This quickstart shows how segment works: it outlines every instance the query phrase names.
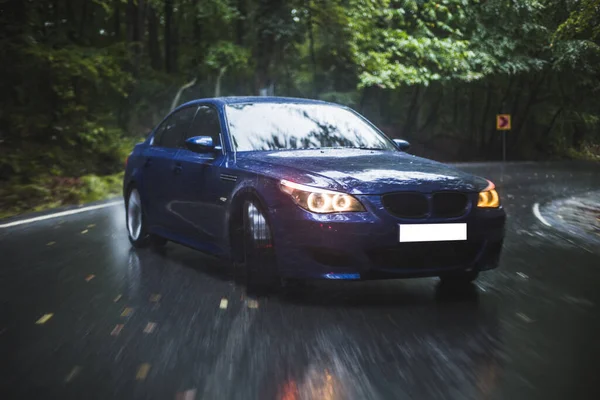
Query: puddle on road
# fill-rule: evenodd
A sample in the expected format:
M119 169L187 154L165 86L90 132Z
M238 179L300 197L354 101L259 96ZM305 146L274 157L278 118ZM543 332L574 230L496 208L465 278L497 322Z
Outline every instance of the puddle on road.
M600 191L593 191L579 195L555 200L542 206L540 210L541 214L550 222L553 227L571 235L584 245L587 244L584 248L591 252L595 249L600 248Z

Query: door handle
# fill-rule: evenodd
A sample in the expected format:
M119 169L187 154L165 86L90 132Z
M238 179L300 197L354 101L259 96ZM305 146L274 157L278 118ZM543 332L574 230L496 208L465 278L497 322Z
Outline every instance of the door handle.
M183 169L181 164L177 163L176 165L175 163L174 169L173 169L176 174L178 174L182 172L182 168Z

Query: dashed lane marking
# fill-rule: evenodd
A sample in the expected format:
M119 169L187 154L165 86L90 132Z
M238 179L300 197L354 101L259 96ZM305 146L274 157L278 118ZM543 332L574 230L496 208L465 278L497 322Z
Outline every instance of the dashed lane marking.
M88 282L95 278L95 275L93 274L91 274L89 275L85 278L86 283L87 282Z
M221 299L219 307L221 309L227 309L228 305L228 300L226 298L222 298L224 299Z
M531 318L526 315L522 313L516 313L516 316L520 318L523 321L527 323L531 323L534 322Z
M116 303L117 302L122 298L122 295L120 294L116 296L113 301L114 302Z
M175 400L195 400L197 391L196 389L191 389L183 392L178 392L176 395Z
M53 241L51 241L46 244L48 246L52 246L57 243Z
M121 317L127 317L133 314L133 308L127 307L125 307L122 312L121 315Z
M93 206L79 208L71 210L49 214L37 217L20 220L15 221L3 224L0 224L0 228L7 228L25 224L56 218L90 211L119 205L124 205L122 200L102 204Z
M114 328L111 333L111 336L118 336L123 328L125 326L122 324L117 324Z
M161 297L161 295L159 294L152 294L150 297L150 302L155 302L155 303L160 301Z
M65 383L69 383L71 381L78 375L81 370L81 367L79 366L75 366L69 373L66 377L65 379Z
M36 321L36 324L40 324L40 325L45 323L50 319L52 318L53 314L54 313L47 313L49 314L45 314Z
M148 322L146 326L143 331L144 333L148 334L153 333L156 328L156 326L157 324L153 322Z
M147 363L144 363L140 365L136 374L136 380L145 380L151 367L151 365Z

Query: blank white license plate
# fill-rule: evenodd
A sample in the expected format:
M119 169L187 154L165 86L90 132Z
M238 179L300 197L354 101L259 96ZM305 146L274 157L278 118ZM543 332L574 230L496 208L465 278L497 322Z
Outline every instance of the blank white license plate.
M463 241L467 240L467 223L446 223L442 224L399 224L399 242L423 242L446 241Z

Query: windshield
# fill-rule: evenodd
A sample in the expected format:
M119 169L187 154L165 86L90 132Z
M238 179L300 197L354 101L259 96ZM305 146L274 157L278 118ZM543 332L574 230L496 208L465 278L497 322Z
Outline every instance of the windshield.
M360 117L346 109L335 106L316 104L269 103L253 103L249 104L233 104L226 107L227 118L235 150L244 151L331 148L359 148L385 150L395 150L394 145Z

